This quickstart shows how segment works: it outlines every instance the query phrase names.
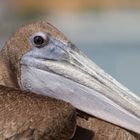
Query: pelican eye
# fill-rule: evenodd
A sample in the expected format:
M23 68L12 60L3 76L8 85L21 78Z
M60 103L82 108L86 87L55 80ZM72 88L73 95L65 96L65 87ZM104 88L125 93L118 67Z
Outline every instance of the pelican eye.
M34 34L30 37L30 41L34 47L41 48L47 45L48 41L48 37L46 33L40 32L38 32Z
M43 45L45 41L43 37L39 36L35 36L34 39L34 44L39 45Z

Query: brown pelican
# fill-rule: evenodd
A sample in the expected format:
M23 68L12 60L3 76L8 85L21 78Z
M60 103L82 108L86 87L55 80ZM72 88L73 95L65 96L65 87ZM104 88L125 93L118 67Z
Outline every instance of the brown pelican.
M139 139L140 129L140 98L134 94L106 73L93 62L90 60L77 48L58 30L54 27L48 23L44 21L40 21L38 22L29 24L22 27L11 37L2 50L0 54L1 60L0 58L1 64L0 77L1 79L0 84L8 87L17 88L18 90L35 93L62 100L70 103L79 110L88 114L88 121L80 117L77 122L80 127L86 128L95 132L95 137L92 139L112 139L116 139L112 136L119 136L116 138L120 140L129 139ZM78 138L77 133L74 137Z

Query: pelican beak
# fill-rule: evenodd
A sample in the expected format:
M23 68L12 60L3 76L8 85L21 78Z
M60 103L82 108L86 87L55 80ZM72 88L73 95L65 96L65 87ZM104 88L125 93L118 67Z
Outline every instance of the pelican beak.
M63 100L67 102L70 102L73 106L82 111L99 118L127 129L136 132L140 134L140 98L126 88L105 72L93 62L89 59L79 50L71 44L66 47L59 46L59 49L63 50L65 55L59 59L45 58L45 60L37 59L39 57L33 57L33 51L25 55L22 59L21 63L22 67L21 74L21 85L24 90L29 90L36 93L46 95L55 98Z

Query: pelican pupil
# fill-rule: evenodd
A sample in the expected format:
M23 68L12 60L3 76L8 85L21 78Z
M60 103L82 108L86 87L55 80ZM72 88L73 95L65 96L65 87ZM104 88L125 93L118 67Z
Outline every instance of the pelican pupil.
M40 45L44 44L45 41L43 37L39 36L35 36L34 38L34 42L36 45Z

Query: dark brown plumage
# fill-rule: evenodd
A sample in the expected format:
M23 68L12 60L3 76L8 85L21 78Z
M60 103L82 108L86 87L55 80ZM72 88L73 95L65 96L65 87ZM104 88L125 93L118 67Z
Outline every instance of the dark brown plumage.
M89 116L88 120L85 119L80 117L77 118L77 123L79 127L78 128L74 138L72 139L75 140L140 140L140 135L129 131L109 123L104 121L97 118L96 118Z
M70 104L59 101L45 97L34 94L22 92L18 90L16 90L2 86L0 86L0 140L66 140L70 139L73 135L75 128L75 113L74 109Z

